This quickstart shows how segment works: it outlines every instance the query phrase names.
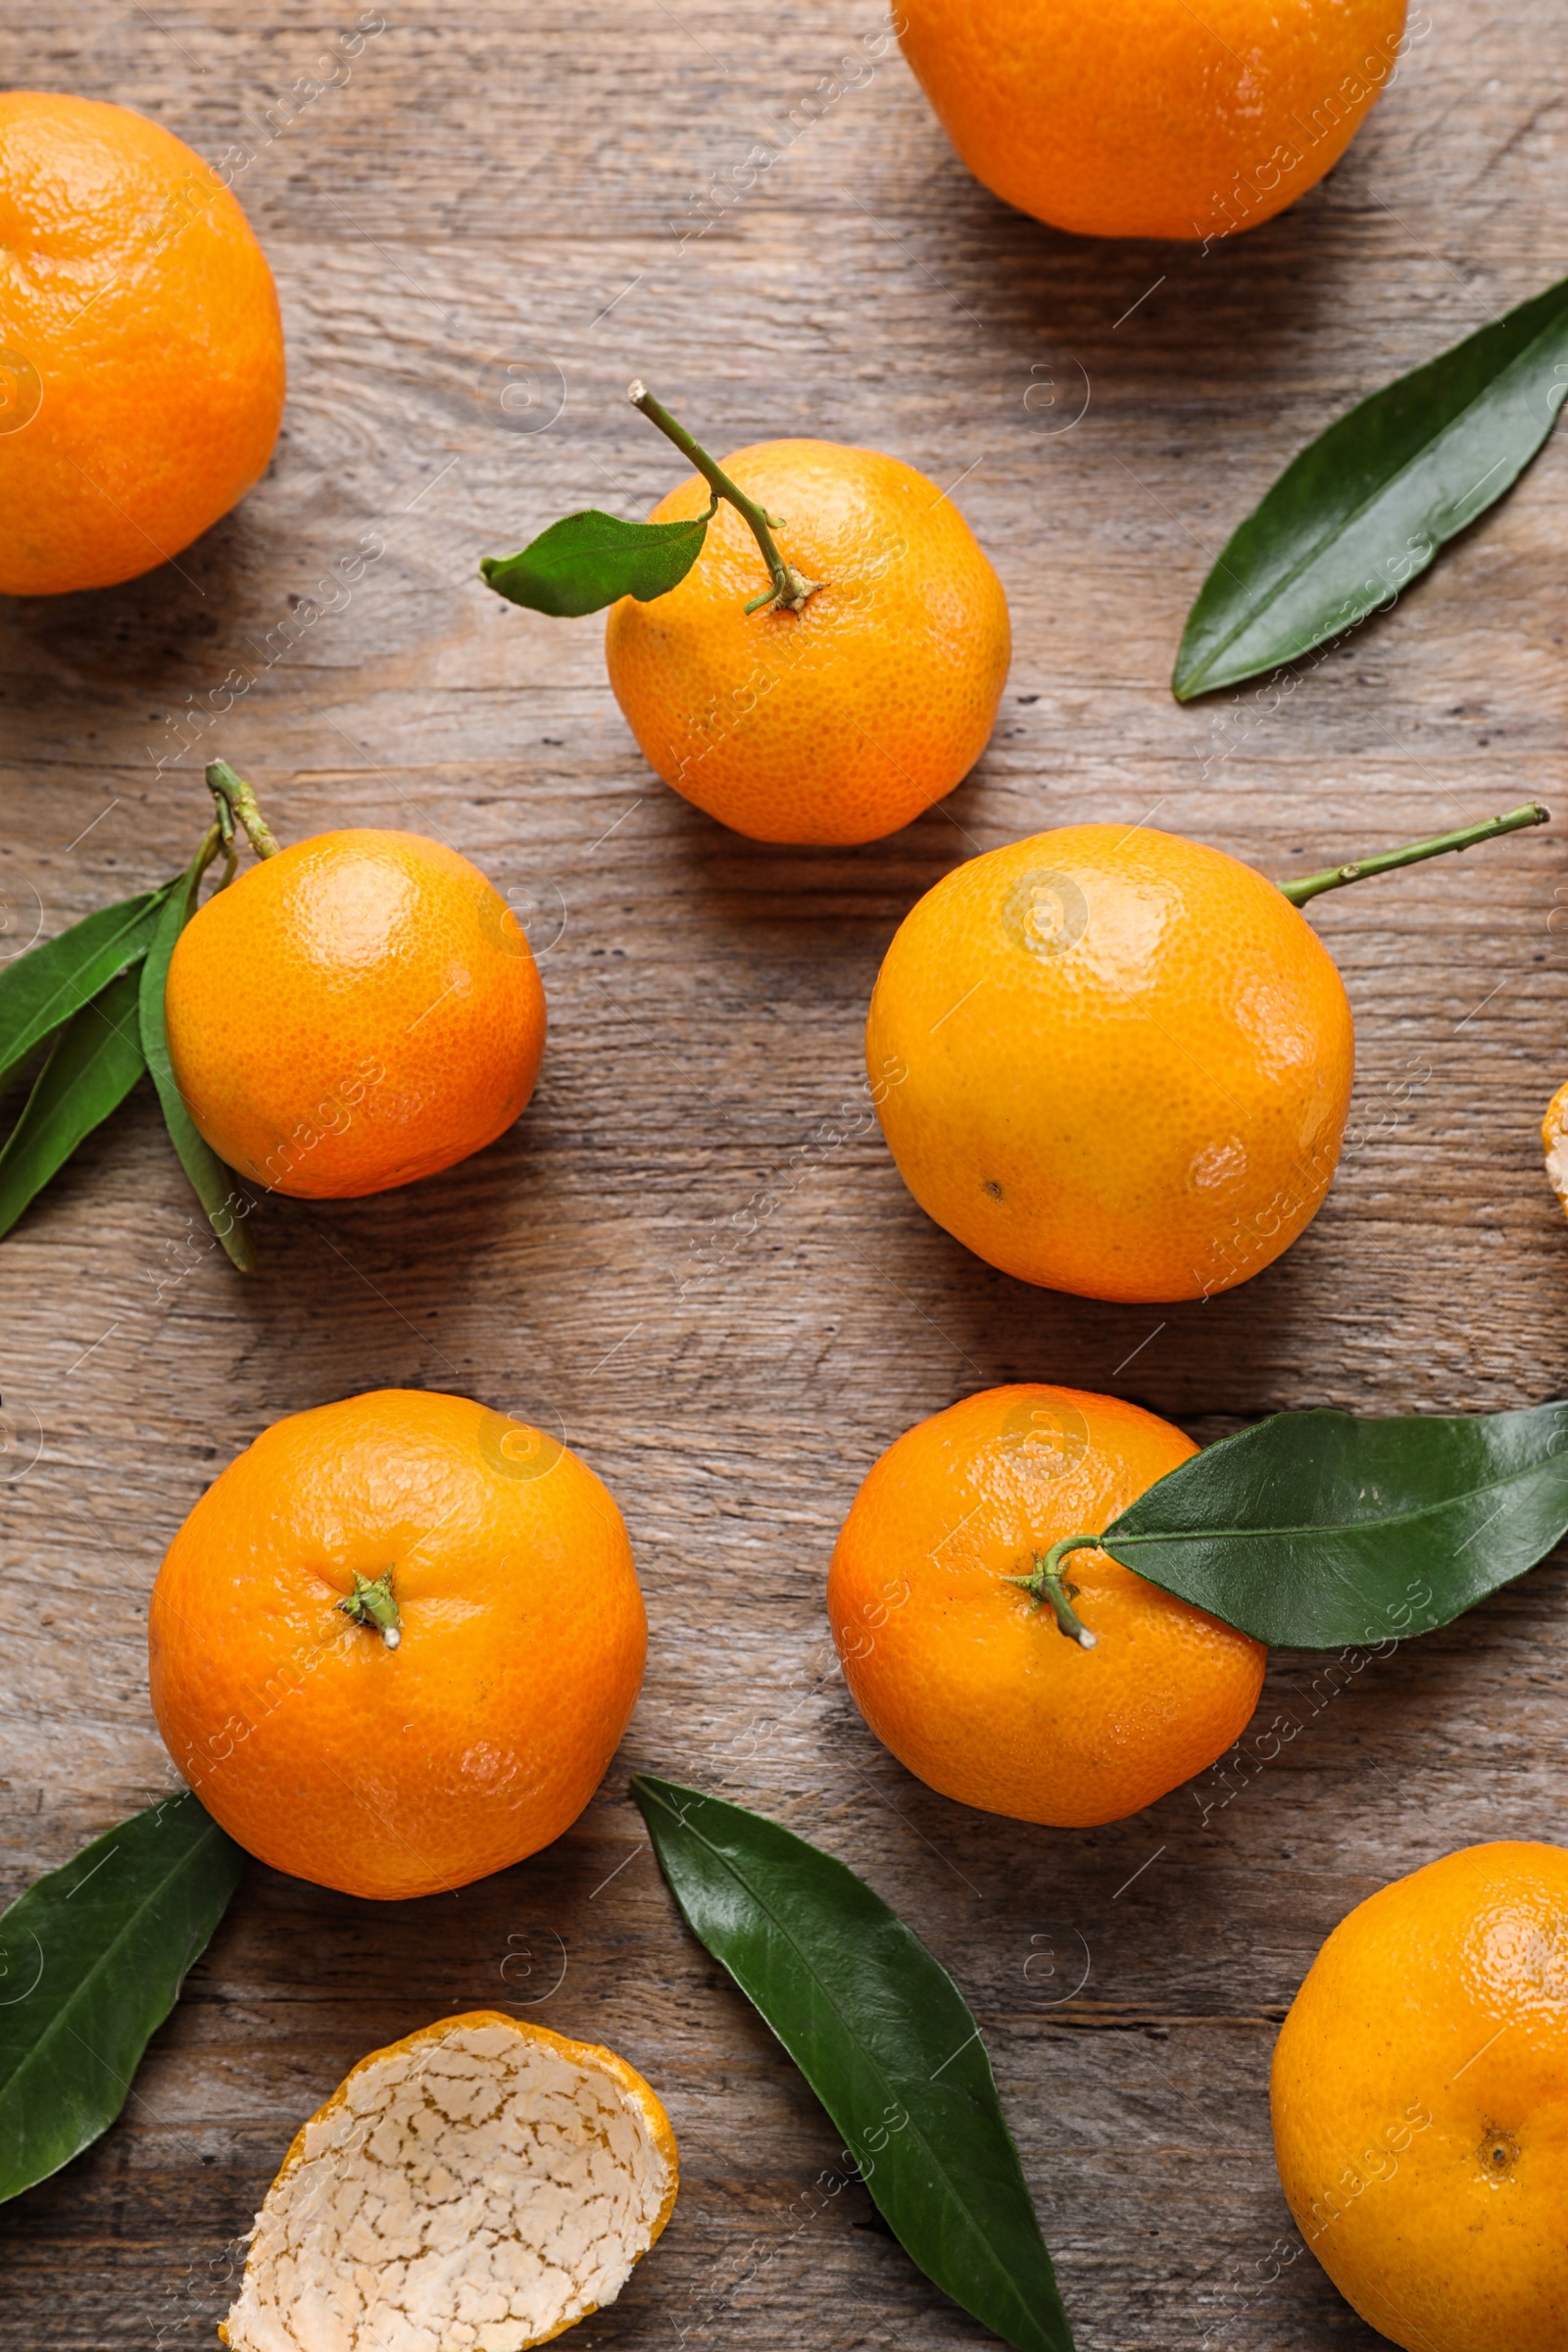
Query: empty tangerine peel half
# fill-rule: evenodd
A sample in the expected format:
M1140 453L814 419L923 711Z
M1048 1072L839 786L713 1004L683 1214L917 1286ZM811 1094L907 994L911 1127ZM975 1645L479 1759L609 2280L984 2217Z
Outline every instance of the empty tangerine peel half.
M665 2112L651 2086L617 2055L484 2010L440 2021L364 2059L295 2138L253 2228L242 2291L218 2333L232 2352L517 2352L548 2341L616 2297L635 2264L664 2230L678 2191L677 2150Z

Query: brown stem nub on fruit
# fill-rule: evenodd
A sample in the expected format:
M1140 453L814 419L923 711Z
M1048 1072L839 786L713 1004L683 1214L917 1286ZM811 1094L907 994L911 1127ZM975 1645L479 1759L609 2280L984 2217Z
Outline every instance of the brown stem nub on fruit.
M1081 1622L1070 1603L1079 1589L1064 1582L1059 1562L1073 1550L1099 1547L1100 1538L1092 1534L1065 1538L1053 1544L1046 1554L1034 1554L1034 1572L1028 1577L1010 1577L1005 1580L1030 1592L1038 1604L1052 1606L1059 1631L1087 1650L1097 1646L1097 1636Z
M1298 906L1329 890L1451 852L1460 852L1480 842L1549 821L1549 811L1539 803L1532 803L1499 816L1393 851L1277 885L1285 896Z
M223 844L228 853L232 872L234 828L236 821L244 830L257 857L264 858L278 855L281 846L266 822L251 787L223 760L215 760L208 765L205 776L218 808Z
M755 535L773 583L768 591L745 604L746 614L775 606L798 612L825 583L807 579L783 558L773 538L771 529L784 527L779 517L769 516L763 508L747 496L638 379L628 385L628 398L681 452L710 484L715 508L720 497L736 508Z
M402 1640L400 1613L392 1592L392 1571L389 1567L379 1579L368 1580L355 1571L353 1592L336 1603L336 1608L360 1625L372 1626L379 1630L386 1648L395 1649Z

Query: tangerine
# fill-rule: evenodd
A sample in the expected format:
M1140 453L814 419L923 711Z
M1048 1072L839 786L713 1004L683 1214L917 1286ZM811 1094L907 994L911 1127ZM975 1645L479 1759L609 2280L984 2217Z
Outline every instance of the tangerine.
M265 470L276 441L284 395L284 350L277 298L269 267L236 199L215 171L172 133L121 105L65 95L14 90L0 95L0 501L7 522L0 548L0 591L21 595L54 594L122 582L175 556L236 503Z
M727 501L712 514L700 560L677 586L647 604L623 596L607 617L606 655L612 688L646 759L668 785L728 827L762 842L825 845L859 844L899 830L956 786L980 757L993 726L1010 658L1010 622L1002 584L956 508L927 477L896 459L817 439L758 443L721 460L723 470L752 499L782 516L780 545L813 588L800 609L744 610L769 578L751 526ZM651 521L691 520L709 509L710 486L695 473L656 506Z
M1407 2352L1557 2352L1568 2337L1568 2270L1564 2263L1565 2168L1568 2164L1568 1849L1544 1842L1494 1841L1450 1854L1386 1886L1349 1912L1321 1947L1287 2016L1274 2055L1270 2092L1280 2180L1298 2229L1341 2292L1370 2326Z
M1258 1699L1266 1654L1261 1644L1135 1574L1100 1549L1073 1550L1060 1624L1080 1626L1080 1640L1063 1640L1050 1609L1020 1587L1057 1540L1107 1526L1155 1481L1198 1450L1184 1433L1132 1403L1066 1388L1029 1383L967 1396L898 1438L866 1476L833 1550L827 1594L828 1618L848 1687L872 1732L913 1774L943 1794L984 1811L1058 1827L1089 1827L1132 1815L1209 1764L1239 1738Z
M318 835L265 858L208 899L179 935L169 968L164 1004L172 1072L198 1130L226 1164L270 1190L308 1199L356 1197L408 1183L450 1166L494 1140L517 1117L531 1096L543 1052L547 1009L537 967L516 914L478 869L447 846L411 833L361 828Z
M870 1002L865 1047L881 1126L906 1184L928 1214L985 1260L1025 1281L1099 1298L1155 1303L1221 1293L1268 1265L1298 1235L1322 1203L1337 1163L1353 1075L1353 1022L1337 967L1306 920L1276 886L1224 853L1142 826L1079 825L1036 836L978 857L944 876L904 920L886 955Z
M1406 0L1205 0L1200 11L1177 0L904 0L900 38L907 59L962 161L1003 200L1060 228L1095 236L1207 241L1268 220L1313 186L1343 154L1403 52Z
M606 1487L560 1440L465 1397L389 1389L300 1412L266 1429L200 1498L172 1544L154 1587L148 1624L153 1711L172 1759L208 1810L242 1846L275 1869L353 1894L387 1900L447 1890L510 1866L561 1836L590 1800L625 1729L643 1677L647 1623L623 1521Z

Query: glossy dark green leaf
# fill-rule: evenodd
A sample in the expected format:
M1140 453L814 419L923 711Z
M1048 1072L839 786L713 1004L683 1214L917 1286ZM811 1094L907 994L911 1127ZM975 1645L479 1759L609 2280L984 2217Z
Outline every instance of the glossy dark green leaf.
M1511 485L1547 435L1568 387L1568 283L1567 278L1358 405L1298 455L1225 546L1189 616L1176 662L1173 690L1184 701L1285 664L1394 601L1399 589L1428 566L1442 545L1468 526Z
M1272 1645L1336 1648L1423 1634L1448 1622L1540 1561L1568 1531L1568 1402L1484 1416L1365 1419L1326 1410L1281 1414L1209 1446L1157 1481L1104 1533L1102 1547L1139 1574Z
M0 1917L0 2199L10 2198L55 2172L103 2133L122 2108L148 2039L173 2007L184 1977L209 1940L238 1885L245 1857L189 1793L183 1793L120 1825L35 1884Z
M511 602L556 616L578 616L597 612L625 595L647 602L666 593L684 578L702 551L710 516L665 523L632 523L598 510L585 510L557 521L515 555L482 560L480 569L485 582Z
M101 909L0 967L0 1082L113 978L145 956L161 906L173 883Z
M765 1818L699 1791L640 1774L631 1783L662 1869L688 1925L754 2003L826 2108L880 2210L907 2253L939 2287L1019 2352L1071 2352L1072 2338L977 2023L951 1978L903 1921L847 1866Z
M203 864L199 858L172 891L163 906L141 969L139 1002L142 1050L159 1095L170 1137L211 1225L232 1262L241 1272L254 1272L257 1260L247 1221L251 1204L235 1177L199 1134L175 1082L167 1041L165 995L169 965L180 931L194 912Z
M0 1237L9 1232L33 1199L86 1136L122 1102L145 1069L138 1025L138 975L134 967L118 975L63 1026L0 1154Z

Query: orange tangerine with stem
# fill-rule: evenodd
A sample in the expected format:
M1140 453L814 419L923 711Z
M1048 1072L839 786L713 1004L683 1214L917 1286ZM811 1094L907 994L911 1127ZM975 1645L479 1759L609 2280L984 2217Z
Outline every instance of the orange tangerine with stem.
M827 1588L827 1614L848 1687L871 1730L912 1773L945 1795L982 1810L1056 1827L1092 1827L1138 1811L1215 1760L1243 1732L1259 1695L1266 1653L1259 1642L1146 1581L1094 1545L1077 1545L1058 1574L1051 1550L1088 1527L1106 1527L1156 1480L1198 1450L1181 1431L1132 1403L1068 1388L1035 1383L995 1389L964 1399L899 1437L865 1477L835 1545Z
M514 555L483 562L486 582L513 602L560 616L608 609L606 659L612 687L643 753L666 784L727 826L761 842L831 846L868 842L903 827L961 781L987 745L1010 660L1010 624L1003 586L950 495L906 464L876 452L807 437L754 444L717 463L640 382L628 396L696 468L640 525L592 510L563 518Z
M264 1431L198 1500L171 1546L154 1587L148 1625L153 1710L172 1759L208 1809L244 1847L278 1870L358 1895L391 1900L454 1887L511 1865L561 1836L588 1803L628 1722L643 1676L647 1625L625 1527L608 1489L557 1437L463 1396L386 1390L297 1413Z
M1494 819L1279 886L1225 853L1142 825L1068 826L980 856L947 874L905 917L885 956L867 1013L866 1055L882 1129L906 1185L930 1216L982 1258L1024 1281L1099 1298L1154 1303L1212 1296L1255 1275L1289 1248L1320 1207L1336 1168L1354 1070L1353 1019L1336 964L1298 908L1321 892L1544 821L1534 803Z
M407 832L363 827L329 832L280 850L241 779L217 762L223 790L245 795L241 810L260 859L210 896L180 933L168 968L164 1009L173 1077L198 1131L223 1162L265 1188L303 1198L352 1198L406 1184L448 1167L493 1141L519 1116L534 1088L545 1043L546 1004L536 964L516 915L483 873L448 845Z

